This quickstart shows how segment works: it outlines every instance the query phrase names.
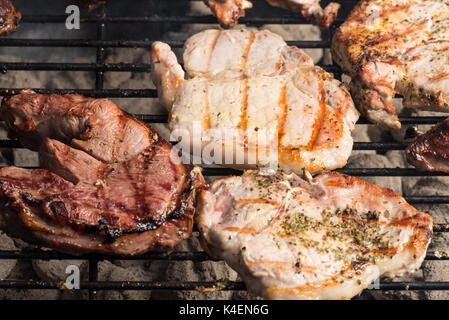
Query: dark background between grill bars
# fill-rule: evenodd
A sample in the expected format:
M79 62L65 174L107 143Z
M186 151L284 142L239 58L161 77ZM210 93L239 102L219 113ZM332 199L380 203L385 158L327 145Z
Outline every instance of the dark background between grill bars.
M18 39L13 36L0 38L0 47L85 47L96 48L96 56L95 63L26 63L0 62L0 72L7 74L8 70L31 71L92 71L95 75L95 87L91 89L61 89L33 88L36 92L61 94L74 93L92 97L127 98L157 98L156 89L128 89L124 88L104 89L103 82L105 72L151 72L149 64L105 63L105 48L150 48L153 41L159 39L143 40L130 40L126 39L112 40L104 38L108 24L133 23L215 24L216 20L212 15L204 16L156 15L146 16L106 16L104 7L90 15L82 16L81 23L95 24L97 28L97 39ZM47 250L34 250L32 251L0 251L0 259L47 260L84 259L89 261L89 274L88 281L81 281L81 289L89 290L89 299L93 299L97 290L200 290L204 289L225 290L246 290L242 282L223 281L201 282L155 281L143 282L121 281L98 281L98 261L110 259L113 257L95 254L78 257ZM366 176L448 176L449 174L419 172L414 169L402 168L342 168L340 172L361 177ZM247 17L240 19L240 23L256 26L267 24L308 24L300 15L274 10L276 15L267 12L267 16L252 16L249 9ZM188 260L197 262L213 260L203 252L185 252L157 253L152 252L135 257L121 256L114 256L113 260L160 260L183 261ZM345 17L357 1L351 0L340 0L342 8L335 24L331 29L322 32L322 41L288 41L289 45L293 45L303 48L329 48L332 33L338 25L342 23ZM449 282L394 282L381 284L376 290L449 290ZM0 288L17 289L61 289L61 282L54 282L9 279L0 281ZM355 142L353 150L374 150L378 151L403 150L408 144L391 142L387 143ZM21 28L26 28L28 23L64 23L67 15L28 15L24 14ZM412 196L405 199L412 204L449 204L449 196ZM444 115L439 117L400 117L401 124L434 124L445 119ZM168 115L152 114L135 114L137 118L149 123L165 123ZM204 168L204 174L210 176L220 176L241 173L235 170L224 168ZM449 260L449 254L438 252L427 252L426 260ZM22 148L21 144L15 140L0 140L0 148ZM8 96L16 94L23 88L0 88L0 96ZM342 75L337 65L320 65L326 70L333 73L338 79ZM434 232L449 232L449 225L438 224L434 226ZM174 47L182 47L184 40L168 40L167 43ZM368 125L368 121L362 118L358 121L358 125ZM262 0L255 0L255 6ZM321 1L324 5L330 1ZM165 0L171 2L178 0Z

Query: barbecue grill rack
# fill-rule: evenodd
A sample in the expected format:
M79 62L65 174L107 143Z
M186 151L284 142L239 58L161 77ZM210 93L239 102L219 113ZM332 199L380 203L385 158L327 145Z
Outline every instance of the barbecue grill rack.
M157 91L153 89L104 89L104 76L106 72L151 72L150 64L105 63L105 48L150 48L152 41L159 39L141 40L105 40L105 32L109 24L133 23L216 24L216 18L211 15L203 16L156 15L146 16L106 16L103 8L93 14L81 18L81 24L94 24L97 28L97 39L18 39L13 36L0 38L0 47L83 47L96 48L96 63L0 63L0 72L6 74L9 70L30 71L92 71L95 75L95 87L91 89L62 89L32 88L39 93L51 93L62 94L75 93L93 97L118 98L157 98ZM109 256L94 254L78 257L47 250L19 251L0 251L0 260L8 259L27 260L46 260L83 259L89 261L89 274L88 281L80 281L81 289L89 290L89 299L95 299L96 290L210 290L245 290L245 285L241 282L224 281L198 282L163 281L136 282L128 281L98 281L98 262L104 260L160 260L201 262L213 260L205 252L184 252L158 253L152 252L133 257L125 256ZM436 172L419 172L414 169L404 168L344 168L336 171L359 177L378 176L386 177L419 176L449 176L449 174ZM300 15L282 11L282 15L278 15L279 11L275 11L276 16L267 11L267 16L252 16L249 9L246 17L239 20L241 24L255 25L272 24L308 24ZM340 0L342 8L335 24L328 30L322 31L322 41L288 41L289 45L293 45L303 48L329 48L332 34L357 1L351 0ZM449 290L449 282L381 282L374 290ZM0 280L0 288L9 289L61 289L61 282L18 280L7 280ZM408 144L388 142L355 142L353 150L374 150L378 151L403 150ZM28 23L48 24L65 22L67 15L28 15L24 14L21 28L26 28ZM412 196L405 199L412 204L449 204L449 196ZM403 117L399 119L403 125L435 124L447 117ZM137 118L148 123L167 123L167 115L155 114L135 114ZM225 168L204 168L203 173L207 176L223 176L240 173L236 170ZM449 254L442 252L428 252L425 260L449 260ZM0 140L0 148L23 148L17 140ZM0 88L0 96L10 96L18 93L23 88ZM335 65L320 65L326 70L333 73L337 79L341 77L341 70ZM433 232L449 232L449 224L436 224ZM184 41L170 39L167 43L174 47L182 47ZM357 124L362 126L371 124L365 119L361 118ZM330 1L322 1L324 5ZM255 5L262 1L256 0Z

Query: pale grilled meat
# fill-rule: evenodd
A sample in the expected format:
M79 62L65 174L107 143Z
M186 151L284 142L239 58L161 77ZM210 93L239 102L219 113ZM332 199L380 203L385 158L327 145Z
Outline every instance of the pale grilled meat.
M324 10L320 5L320 0L266 0L270 5L301 13L305 19L309 21L313 24L317 25L323 28L328 28L334 21L338 13L340 6L338 3L330 3ZM217 18L221 26L225 28L229 28L235 26L238 22L239 18L245 15L245 9L252 8L252 2L247 0L203 0L211 9L214 14Z
M30 170L14 167L0 168L0 228L12 236L74 254L93 252L130 255L172 247L190 236L192 229L196 188L204 185L201 173L181 163L171 144L162 139L154 130L121 111L117 106L107 99L93 99L75 95L39 95L29 90L2 101L1 114L11 132L19 137L22 142L29 146L39 147L41 169ZM141 143L138 148L134 142Z
M352 77L351 88L354 100L359 109L369 120L386 128L397 129L401 127L392 98L397 94L404 96L403 105L423 110L449 111L449 1L433 0L363 0L358 3L346 21L337 31L333 39L332 47L333 59Z
M416 141L409 146L406 150L407 161L418 169L422 171L438 171L449 172L449 118L444 121L436 125L427 132L417 137Z
M183 58L188 80L184 80L185 74L168 45L158 42L153 44L152 79L158 89L160 99L170 112L169 127L173 132L186 131L198 138L194 125L201 128L204 133L203 147L221 151L223 159L219 158L216 162L236 168L249 168L264 167L271 158L259 157L261 150L274 156L282 169L299 173L305 168L312 172L343 167L352 151L353 142L351 133L358 118L358 113L346 88L321 68L314 65L312 59L298 48L288 46L280 36L267 31L225 30L207 30L194 35L186 41ZM184 150L192 150L195 156L201 156L193 144L193 140L183 139L180 143ZM239 133L235 141L226 140L223 131ZM236 159L230 159L225 155L231 150ZM236 146L244 146L244 152L240 155ZM252 162L247 159L258 160Z
M16 9L10 0L0 0L0 34L7 34L11 33L15 31L21 19L21 15L20 11L16 10Z
M292 174L279 172L274 175L261 175L254 171L247 171L240 177L229 177L216 180L207 191L202 192L199 199L197 221L203 247L211 256L224 259L243 279L249 291L268 299L351 299L380 276L397 276L417 270L423 261L432 233L432 217L413 208L401 197L392 191L355 178L332 172L326 172L309 181Z

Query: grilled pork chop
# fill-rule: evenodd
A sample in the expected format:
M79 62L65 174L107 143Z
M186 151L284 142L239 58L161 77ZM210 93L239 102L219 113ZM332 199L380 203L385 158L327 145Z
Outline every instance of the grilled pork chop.
M449 111L449 1L433 0L363 0L358 3L346 21L337 31L333 39L332 50L334 60L352 77L351 90L356 104L369 120L387 128L396 129L401 127L392 99L396 92L404 96L403 105L424 110Z
M328 28L334 21L338 13L340 6L338 3L330 3L324 10L320 5L320 0L266 0L270 5L301 13L308 21L323 28ZM239 18L245 15L245 9L252 8L252 3L247 0L203 0L211 9L214 14L218 19L221 26L225 28L229 28L235 26L238 22Z
M10 0L0 0L0 34L7 34L11 33L15 31L21 19L21 13L17 10L16 10L14 6Z
M406 150L407 161L418 169L424 171L438 171L449 172L449 118L444 121L436 125L427 132L417 137L416 141L409 146Z
M343 84L319 67L314 65L312 59L297 47L289 47L281 37L267 31L226 30L208 30L196 34L186 41L183 59L189 78L185 81L183 68L177 63L176 57L168 45L160 42L153 43L152 64L152 78L158 89L160 99L170 112L169 125L174 135L186 133L198 140L201 136L200 148L196 148L194 139L183 139L180 143L182 150L192 150L195 156L201 156L201 143L203 158L213 152L215 163L240 168L252 168L270 166L276 161L282 169L301 173L304 168L312 172L343 167L351 152L353 143L351 133L358 116L350 96ZM227 138L229 133L235 133L232 139Z
M248 170L242 177L232 177L216 180L208 191L203 191L199 199L197 221L204 249L213 256L223 259L238 272L251 292L269 299L349 299L358 294L381 275L396 276L419 268L425 256L432 232L432 218L427 214L417 211L391 190L369 184L359 179L332 172L325 172L309 182L293 174L278 173L266 176Z
M29 90L2 101L1 114L12 134L17 135L22 142L29 146L39 147L39 153L42 169L31 170L14 167L0 168L0 228L13 236L35 243L43 244L62 251L77 254L91 252L114 254L138 254L148 250L172 247L191 235L196 187L200 187L203 181L201 173L181 163L171 144L160 138L154 130L126 114L110 101L105 99L91 99L76 95L39 95Z

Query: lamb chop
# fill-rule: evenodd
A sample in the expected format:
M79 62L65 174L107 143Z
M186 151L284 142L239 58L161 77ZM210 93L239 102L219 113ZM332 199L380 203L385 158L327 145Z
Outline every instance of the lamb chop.
M308 21L323 28L327 28L334 22L341 4L335 3L330 3L324 10L319 4L321 0L266 0L270 5L301 13ZM245 15L245 9L252 8L252 3L247 0L203 0L211 9L214 14L218 19L221 26L225 28L231 28L237 24L239 18Z
M250 292L269 299L350 299L382 275L393 277L417 270L423 261L432 233L432 217L413 208L401 197L388 189L373 185L359 179L333 172L327 172L306 180L295 175L278 172L274 175L261 175L254 171L247 171L240 177L229 177L215 181L209 190L202 192L199 198L197 221L203 247L211 256L224 259L241 276Z
M19 139L24 146L34 151L38 151L45 137L59 140L74 147L82 150L99 160L108 163L130 160L152 144L147 126L136 119L127 114L111 101L106 99L89 99L79 95L44 95L36 94L30 90L24 90L21 94L2 100L1 116L8 128L9 134Z
M183 56L184 65L189 77L186 81L184 73L169 45L159 42L153 43L152 64L152 78L158 90L160 100L170 112L169 125L174 137L180 132L189 134L178 143L183 151L193 152L194 156L202 158L205 163L211 162L237 168L278 167L301 174L304 168L312 172L343 167L351 153L353 142L351 134L359 115L345 86L322 69L314 65L312 59L298 48L288 46L280 36L267 31L227 30L206 30L195 35L186 41ZM203 137L196 148L195 141L197 137ZM208 155L213 153L213 158L209 159ZM226 136L235 133L230 139Z
M401 127L392 98L397 94L404 96L403 105L422 110L449 111L449 1L433 0L362 0L356 6L346 21L337 31L333 39L332 48L333 57L343 70L352 77L351 89L354 100L359 109L369 120L386 128L397 129Z
M23 144L39 151L41 168L32 170L14 167L0 168L0 228L12 236L74 254L93 252L130 255L172 247L190 236L192 229L196 188L202 187L204 181L198 169L182 164L171 144L160 137L154 129L129 116L108 99L93 99L75 95L41 95L29 90L18 95L4 99L1 106L1 116L5 121L11 135L18 137Z
M442 122L439 123L424 134L418 136L415 142L410 145L406 150L407 161L418 169L422 171L438 171L449 172L449 118Z
M7 34L11 33L15 31L21 19L21 15L20 11L16 10L16 9L10 0L0 0L0 34Z

